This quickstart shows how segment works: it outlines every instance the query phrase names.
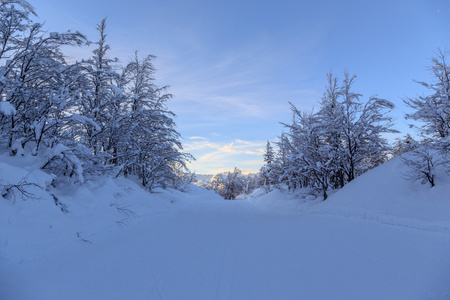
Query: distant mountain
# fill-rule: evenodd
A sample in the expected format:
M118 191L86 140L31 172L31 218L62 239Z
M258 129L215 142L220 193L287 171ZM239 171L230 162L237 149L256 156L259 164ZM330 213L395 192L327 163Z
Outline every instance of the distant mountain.
M197 182L193 183L196 185L201 186L205 184L208 184L211 180L214 175L212 174L196 174Z

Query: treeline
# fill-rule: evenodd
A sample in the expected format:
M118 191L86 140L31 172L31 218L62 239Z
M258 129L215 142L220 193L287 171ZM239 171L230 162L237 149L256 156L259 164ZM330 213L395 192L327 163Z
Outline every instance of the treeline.
M261 179L259 173L253 174L244 175L240 169L234 167L233 171L218 173L213 176L209 183L204 184L203 187L209 190L213 190L226 200L233 200L238 196L242 194L248 194L262 185Z
M286 130L275 143L277 150L268 141L264 157L265 165L261 168L260 177L263 186L285 187L290 190L307 189L320 194L326 199L330 190L339 189L365 172L385 162L392 157L406 153L402 158L410 169L406 176L414 180L419 179L434 186L437 166L449 164L450 142L450 68L446 61L447 52L439 50L431 68L433 77L432 83L418 82L431 91L430 95L404 99L405 104L413 109L412 113L404 115L407 120L420 121L422 125L410 125L420 131L420 141L414 140L409 134L398 140L393 148L386 139L386 133L396 133L389 113L394 107L393 103L384 99L373 97L364 102L361 94L353 91L352 86L356 77L345 73L342 82L330 73L327 77L327 84L317 112L301 112L292 103L293 121L284 125Z
M284 184L290 189L309 188L316 191L320 191L325 200L329 190L341 188L347 183L366 171L386 161L390 150L389 145L383 134L398 132L392 128L392 120L388 113L394 108L394 104L387 100L374 97L369 98L365 103L361 101L362 95L351 89L356 77L345 73L342 83L333 75L329 73L326 89L317 112L301 112L295 106L291 104L293 115L292 123L283 125L287 128L287 133L281 135L277 144L279 151L275 154L269 142L264 157L265 164L261 170L266 185L275 185Z
M274 188L311 193L326 199L331 191L339 189L360 175L398 155L409 170L403 175L409 179L434 186L439 169L450 171L450 67L446 60L448 52L438 50L437 55L432 61L431 71L433 77L431 83L417 82L431 91L428 95L403 99L405 104L413 110L405 115L405 119L419 122L409 125L418 131L419 136L418 141L407 134L392 146L386 139L387 133L399 133L394 128L389 112L394 108L394 104L385 99L370 97L367 101L363 101L363 96L352 88L356 77L345 73L342 81L332 74L327 74L327 84L317 111L300 111L291 103L293 117L289 124L284 124L285 130L275 143L267 142L264 157L264 164L259 173L245 175L237 168L232 172L228 172L216 174L206 188L213 190L226 199L233 199L242 194L248 194L254 190L261 187L268 191Z
M0 8L0 120L1 144L13 155L23 155L27 153L43 157L41 169L57 175L57 180L84 181L85 177L107 173L117 175L136 176L148 190L155 187L180 186L187 162L193 157L183 152L179 133L175 130L174 114L166 107L171 97L166 88L155 85L155 69L152 62L155 57L150 55L141 58L136 51L133 59L124 66L120 65L117 59L111 59L108 55L110 48L106 40L106 23L103 19L98 26L98 41L91 43L80 32L48 33L43 29L43 25L32 20L35 10L25 1L1 1ZM86 46L90 44L95 45L92 56L77 62L68 62L62 50L62 46Z
M362 95L351 89L356 77L345 73L341 83L332 73L327 75L327 84L318 112L301 112L291 103L293 118L291 124L284 124L287 132L282 134L276 143L277 149L276 153L270 142L267 143L264 158L265 163L258 174L251 177L251 188L264 187L268 190L272 187L285 188L291 190L309 190L316 194L320 193L326 200L330 189L338 189L354 179L361 174L387 160L391 149L383 134L397 132L392 126L392 120L388 113L394 108L394 104L385 99L371 97L364 104L361 100ZM242 193L248 193L251 189L236 188L244 186L250 179L243 179L236 171L216 175L208 187L216 191L226 199L234 199L237 189Z

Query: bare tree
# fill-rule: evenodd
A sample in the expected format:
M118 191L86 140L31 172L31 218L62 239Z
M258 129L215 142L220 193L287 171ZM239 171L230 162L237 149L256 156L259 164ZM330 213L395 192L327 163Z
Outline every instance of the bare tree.
M402 156L401 158L404 164L408 167L408 171L404 173L404 177L409 180L415 181L420 180L422 184L429 183L433 187L435 186L436 168L444 163L439 157L434 150L433 151L429 145L424 145L415 148Z

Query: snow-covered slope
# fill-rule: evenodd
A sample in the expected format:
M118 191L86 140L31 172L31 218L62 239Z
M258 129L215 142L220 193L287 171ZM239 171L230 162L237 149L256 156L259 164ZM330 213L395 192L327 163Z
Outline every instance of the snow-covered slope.
M355 180L323 202L306 197L300 197L276 190L269 193L257 191L248 198L232 201L223 200L214 193L194 186L186 193L171 190L150 194L128 180L102 178L89 181L82 186L67 186L63 189L36 190L41 200L0 199L0 299L418 299L450 299L450 243L448 202L449 186L443 175L434 189L405 181L402 177L403 168L398 160L394 160ZM44 185L52 178L36 169L33 157L19 160L3 157L0 172L4 180L17 180L30 172L29 181ZM51 193L58 197L57 206Z
M364 174L333 194L325 201L313 200L311 196L299 197L276 189L267 194L259 190L250 195L250 199L255 205L268 210L292 213L305 212L315 214L324 214L365 219L397 226L401 226L433 231L440 231L450 233L450 176L443 170L438 171L436 187L431 188L429 184L423 184L405 179L405 175L409 171L398 157Z
M190 195L174 190L157 190L153 193L149 193L133 182L124 178L110 178L106 177L94 178L82 185L66 184L55 189L51 185L52 177L39 169L40 159L32 156L17 158L4 155L0 157L0 183L4 185L16 184L25 178L27 182L38 186L26 186L25 190L34 194L33 198L22 198L20 193L13 189L16 195L10 195L9 199L0 198L0 262L14 262L18 263L31 260L40 256L51 248L59 247L64 244L80 241L88 243L97 235L103 232L109 232L113 234L132 222L146 217L170 213L190 202Z
M331 214L361 218L371 219L387 224L410 227L424 230L450 232L450 176L441 169L438 174L436 186L432 188L429 184L423 184L405 179L405 173L410 172L398 157L397 158L357 178L341 190L330 197L329 201L316 206L313 211L316 213Z

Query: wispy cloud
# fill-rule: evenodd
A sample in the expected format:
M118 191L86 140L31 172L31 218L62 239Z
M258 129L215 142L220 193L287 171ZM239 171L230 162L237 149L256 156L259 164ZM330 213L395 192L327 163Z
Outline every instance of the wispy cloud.
M171 61L166 55L161 61L157 61L158 69L158 77L168 81L171 86L170 92L174 95L174 101L171 105L175 111L182 111L187 114L195 112L197 122L209 122L212 118L221 123L231 119L238 120L251 118L255 120L273 119L278 123L285 110L289 109L287 102L301 100L301 105L309 107L320 98L320 93L309 93L314 90L301 85L308 73L307 68L292 70L292 61L303 61L302 53L310 51L314 46L303 47L294 52L278 47L274 38L265 36L255 36L246 43L217 52L209 48L203 57L197 54L195 58L187 57L180 61L178 56L174 55ZM297 82L298 88L294 90L286 87L292 85L292 81Z
M276 31L272 28L263 28L248 20L244 19L227 23L222 21L230 21L226 14L205 14L203 10L217 6L226 9L233 6L222 4L207 5L191 2L178 3L174 8L170 1L157 4L169 8L172 19L163 14L148 18L140 17L146 10L135 11L127 22L119 22L124 11L131 11L130 6L114 3L101 10L89 10L88 15L83 11L70 23L87 34L90 40L99 39L95 27L104 15L108 15L108 44L112 45L108 57L118 57L124 64L137 48L140 55L154 54L158 57L154 62L157 71L155 75L157 86L171 85L168 91L174 98L168 103L169 109L177 114L177 129L183 137L183 146L186 152L192 153L197 159L190 168L202 173L229 170L236 166L243 170L258 170L262 164L262 155L266 140L275 138L282 130L281 122L288 122L290 118L289 101L299 105L299 109L310 108L321 96L310 83L311 73L317 69L311 65L313 51L326 30L312 23L307 26L285 27L289 32ZM75 48L68 54L76 58L90 57L95 45L81 49ZM237 28L240 20L244 26L242 32L228 31ZM135 28L145 28L148 34L142 40L142 32ZM248 13L249 18L256 15L252 8ZM69 15L77 11L75 4ZM62 22L66 15L57 19ZM224 18L219 22L217 17Z
M256 172L263 164L262 156L264 152L265 143L263 142L247 141L236 139L230 142L222 143L217 143L211 142L205 139L197 140L195 139L191 142L185 143L185 151L191 153L198 158L197 160L191 164L190 169L199 173L215 173L232 170L235 166L241 169L246 173L251 172Z

